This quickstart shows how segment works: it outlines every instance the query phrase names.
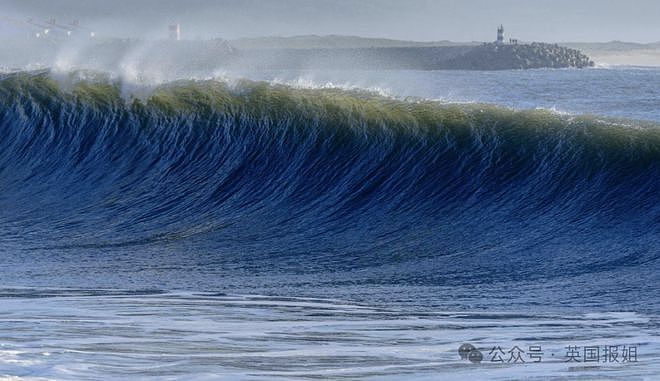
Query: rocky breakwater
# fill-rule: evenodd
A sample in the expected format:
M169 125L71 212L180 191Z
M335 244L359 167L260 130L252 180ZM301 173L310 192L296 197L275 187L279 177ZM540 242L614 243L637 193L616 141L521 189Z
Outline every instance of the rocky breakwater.
M581 68L590 67L594 65L590 58L578 50L564 47L554 44L540 43L518 44L502 44L488 43L476 47L459 56L443 62L442 69L491 70L524 69L545 68Z
M504 44L487 43L480 45L421 47L351 48L283 49L256 49L238 50L224 63L230 67L260 69L331 69L347 70L358 69L370 70L374 69L441 70L509 70L516 69L586 67L593 66L593 62L578 50L545 43L515 44Z

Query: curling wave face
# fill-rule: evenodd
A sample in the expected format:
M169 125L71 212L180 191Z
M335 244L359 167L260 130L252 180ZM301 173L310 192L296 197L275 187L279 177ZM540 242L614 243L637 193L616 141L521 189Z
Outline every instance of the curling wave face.
M393 100L366 93L324 89L297 89L257 82L178 81L152 89L147 96L123 97L120 84L102 80L86 80L64 87L45 72L3 74L0 80L0 249L19 278L39 283L19 265L27 258L61 268L57 283L67 285L77 276L104 287L113 281L96 277L88 270L104 266L125 276L139 267L142 279L176 282L176 277L161 275L172 270L187 282L182 288L198 282L209 288L226 281L236 286L243 277L257 283L261 276L278 277L277 284L319 284L444 286L523 282L560 282L570 279L602 285L622 276L643 290L632 303L657 304L657 272L660 266L660 131L656 125L559 115L545 111L515 111L484 105L442 105L434 102ZM109 264L114 257L124 265Z

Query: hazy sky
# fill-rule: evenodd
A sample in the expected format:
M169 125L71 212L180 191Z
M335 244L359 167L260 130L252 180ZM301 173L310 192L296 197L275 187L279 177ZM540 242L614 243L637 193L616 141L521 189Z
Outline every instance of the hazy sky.
M182 30L182 37L187 39L215 37L230 38L269 35L338 34L420 40L489 41L494 39L496 25L505 24L507 37L550 42L569 41L604 41L617 40L647 42L660 41L660 0L385 0L0 0L0 35L5 36L26 32L30 27L16 22L31 17L36 20L44 20L53 17L64 24L76 19L101 35L132 37L163 38L167 37L167 24L180 22Z

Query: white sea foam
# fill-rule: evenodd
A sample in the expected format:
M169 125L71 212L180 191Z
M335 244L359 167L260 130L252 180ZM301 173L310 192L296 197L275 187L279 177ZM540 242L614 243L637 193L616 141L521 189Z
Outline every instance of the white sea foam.
M583 379L601 379L615 373L618 377L637 378L650 377L658 372L657 362L660 358L660 336L653 328L652 317L630 312L588 313L575 315L551 314L516 314L509 312L469 312L429 311L417 314L401 310L353 304L347 301L297 298L276 298L263 296L174 293L155 295L136 295L116 293L93 296L78 295L74 292L64 292L58 297L22 297L4 298L0 326L5 343L0 349L0 373L7 379L22 379L26 375L40 379L75 380L83 378L119 379L128 374L141 379L179 379L184 373L186 379L232 379L277 380L304 378L339 378L373 380L397 380L403 378L421 380L453 380L458 378L507 380L525 373L526 377L548 380L576 377ZM568 345L580 346L634 346L637 350L637 362L585 364L565 362ZM517 345L526 352L534 345L541 345L544 354L540 363L503 363L493 363L488 353L496 345L506 351ZM485 360L480 364L473 364L460 358L456 349L467 341L481 350Z

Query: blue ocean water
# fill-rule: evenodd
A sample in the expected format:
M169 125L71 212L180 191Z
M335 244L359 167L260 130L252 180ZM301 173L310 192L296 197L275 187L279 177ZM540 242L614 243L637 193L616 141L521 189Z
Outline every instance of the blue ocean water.
M568 114L584 114L629 119L660 121L660 69L650 67L614 66L582 70L576 69L552 69L497 71L363 71L321 71L219 72L229 77L242 77L288 84L292 86L338 87L347 89L358 88L369 89L387 96L406 97L419 97L451 103L490 103L518 109L531 109L540 108Z
M271 72L221 73L220 78L190 81L187 77L156 85L126 83L121 79L82 79L45 71L2 74L0 87L0 376L54 379L449 379L464 377L498 379L653 379L660 371L660 299L660 69L616 68L612 69L481 72ZM484 357L479 365L459 357L458 347L470 342Z

